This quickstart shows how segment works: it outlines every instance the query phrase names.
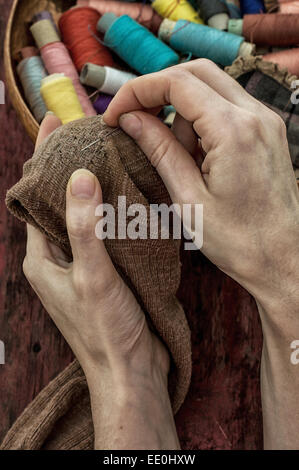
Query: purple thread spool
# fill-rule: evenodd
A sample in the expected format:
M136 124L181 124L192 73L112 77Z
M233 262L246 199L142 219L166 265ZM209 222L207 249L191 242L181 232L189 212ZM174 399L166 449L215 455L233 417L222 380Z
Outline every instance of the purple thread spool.
M104 113L108 107L113 98L114 97L103 93L100 93L96 100L93 104L94 107L97 112L97 114L104 114Z

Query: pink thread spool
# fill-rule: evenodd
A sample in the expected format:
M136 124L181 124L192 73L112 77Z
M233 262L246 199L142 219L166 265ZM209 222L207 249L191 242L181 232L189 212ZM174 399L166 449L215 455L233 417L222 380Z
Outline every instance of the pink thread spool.
M65 46L62 42L55 42L50 44L47 44L41 48L40 52L48 73L52 75L56 73L63 73L71 79L78 96L80 102L83 110L86 116L92 116L97 115L91 103L85 90L80 82L79 76L70 56L68 51Z

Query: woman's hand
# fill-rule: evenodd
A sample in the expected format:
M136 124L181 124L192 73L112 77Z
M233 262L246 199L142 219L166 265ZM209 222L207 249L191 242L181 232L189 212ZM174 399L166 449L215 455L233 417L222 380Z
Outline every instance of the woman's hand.
M110 105L104 116L106 123L112 126L120 125L138 143L162 177L174 203L203 203L204 224L203 229L204 236L202 252L221 269L235 279L254 295L258 304L262 322L264 338L261 381L264 422L264 446L269 449L298 449L299 421L299 408L296 390L299 386L298 365L294 366L290 359L293 341L299 339L299 205L298 190L289 154L284 123L279 116L250 96L238 84L214 64L206 60L198 60L170 68L158 73L140 77L122 87ZM177 109L177 113L172 132L154 116L164 104L171 104Z
M167 390L167 379L169 364L168 352L156 336L149 331L144 314L132 293L120 277L115 269L102 241L96 238L95 229L96 224L95 209L102 201L101 187L96 177L87 170L78 170L72 176L69 182L66 195L66 220L68 233L73 255L73 262L69 263L62 251L51 243L36 229L28 225L27 253L24 262L24 273L47 311L71 347L85 372L91 395L96 433L103 444L103 431L106 436L108 448L147 448L168 448L173 448L178 445ZM49 116L42 123L37 145L51 131L60 124L55 116ZM154 421L164 417L164 422L159 429L155 428ZM147 425L141 424L147 418ZM167 426L172 429L166 433ZM123 431L118 435L120 427Z
M105 122L112 126L119 125L135 139L160 174L169 191L174 203L203 203L204 222L203 227L204 238L202 252L222 270L238 281L258 298L273 295L273 289L280 290L281 277L287 277L291 267L298 263L299 223L299 206L298 191L289 154L284 123L278 115L253 98L235 81L210 61L199 59L130 81L118 92L104 115ZM154 115L164 104L171 104L177 109L177 113L172 132Z

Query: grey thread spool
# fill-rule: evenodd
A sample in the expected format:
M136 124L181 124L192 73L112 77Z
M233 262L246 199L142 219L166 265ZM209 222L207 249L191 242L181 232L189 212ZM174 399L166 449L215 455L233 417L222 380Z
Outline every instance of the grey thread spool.
M220 0L197 0L198 10L199 8L201 18L211 27L221 30L227 30L228 22L230 17L228 8L226 4Z

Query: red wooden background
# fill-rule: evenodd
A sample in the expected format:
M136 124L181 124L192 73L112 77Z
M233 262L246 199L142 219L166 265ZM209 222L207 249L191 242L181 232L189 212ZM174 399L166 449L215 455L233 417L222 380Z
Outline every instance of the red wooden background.
M262 336L255 302L243 289L213 266L199 252L184 252L182 280L179 296L184 305L192 329L194 370L192 384L187 400L177 416L178 431L183 449L262 449L262 429L259 384L259 372ZM7 213L4 202L5 192L21 177L23 162L31 156L33 147L17 117L7 95L5 105L0 105L0 187L1 195L0 218L0 338L6 345L6 365L0 365L0 442L14 421L36 394L72 360L72 353L46 313L24 277L22 270L26 238L24 226ZM5 28L12 0L0 0L0 30L1 56L0 79L4 81L3 48Z

